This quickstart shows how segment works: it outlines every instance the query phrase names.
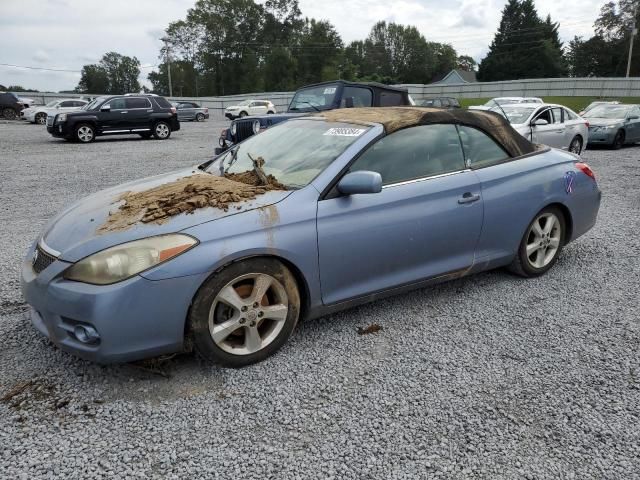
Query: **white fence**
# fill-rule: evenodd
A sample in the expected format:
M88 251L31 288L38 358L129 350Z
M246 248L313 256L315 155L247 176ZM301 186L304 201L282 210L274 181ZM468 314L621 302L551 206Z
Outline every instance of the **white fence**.
M436 84L398 85L407 89L415 100L433 96L450 96L460 98L489 98L503 96L570 96L607 98L640 97L640 78L560 78L556 79L531 79L496 82L485 82L443 85ZM194 101L209 108L212 118L222 119L226 107L247 99L263 99L272 101L279 111L286 111L294 92L266 92L216 97L170 97L170 101ZM79 94L37 93L25 92L19 96L31 98L40 103L46 103L54 99L67 98L78 98L84 95ZM95 97L99 94L89 94L85 96Z

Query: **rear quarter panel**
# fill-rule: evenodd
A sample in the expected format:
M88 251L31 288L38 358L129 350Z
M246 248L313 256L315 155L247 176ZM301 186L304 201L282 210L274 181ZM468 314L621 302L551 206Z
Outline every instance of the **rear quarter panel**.
M538 212L551 204L559 204L565 209L569 217L571 236L565 240L570 241L587 232L595 223L600 201L600 192L595 181L574 166L580 157L558 150L552 149L545 152L517 159L497 165L475 170L481 184L484 212L483 227L476 253L476 265L481 269L510 263L528 226ZM569 172L573 177L570 193L565 176Z

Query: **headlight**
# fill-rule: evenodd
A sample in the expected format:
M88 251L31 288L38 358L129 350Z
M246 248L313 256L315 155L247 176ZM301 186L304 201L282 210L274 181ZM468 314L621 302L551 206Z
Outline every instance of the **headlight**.
M147 238L115 246L89 256L79 261L65 271L63 278L85 283L103 285L112 284L124 280L177 256L187 251L198 243L193 237L181 234L170 234Z
M259 133L260 129L260 122L259 120L255 120L252 125L252 127L254 134L255 134Z
M67 118L67 114L65 113L61 113L56 116L56 123L60 123L65 122Z
M234 123L232 123L230 128L231 134L231 135L235 136L237 128L236 124Z

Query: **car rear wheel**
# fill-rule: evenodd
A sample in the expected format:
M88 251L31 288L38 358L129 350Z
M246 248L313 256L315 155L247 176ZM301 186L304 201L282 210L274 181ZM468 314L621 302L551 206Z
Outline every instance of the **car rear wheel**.
M163 121L155 123L153 130L153 136L157 139L163 140L169 138L171 134L171 130L169 124Z
M8 120L14 120L17 116L17 115L16 111L12 108L3 108L2 113L3 117Z
M200 113L198 113L195 118L197 122L201 122L205 120L205 118L204 114Z
M239 117L242 118L248 116L248 113L243 111L241 113L240 111Z
M583 142L582 138L578 135L572 139L572 140L569 146L569 151L572 153L579 155L582 151L583 146Z
M232 264L213 275L200 289L195 298L189 316L190 326L196 351L204 358L215 363L235 368L249 365L264 360L281 348L291 335L297 323L300 309L300 297L295 278L285 266L275 259L263 258L254 258Z
M74 139L82 143L89 143L95 140L95 130L93 126L89 124L79 124L75 130Z
M271 111L269 111L266 113L270 115L275 113L275 112L270 110Z
M624 145L625 137L625 133L623 130L619 130L614 138L612 145L612 148L616 150L620 149Z
M45 113L37 113L35 117L35 123L42 125L46 124L47 114Z
M509 268L513 272L524 277L535 277L543 274L553 267L564 245L566 230L566 222L563 214L557 207L548 207L538 213L528 227L522 239L516 256Z

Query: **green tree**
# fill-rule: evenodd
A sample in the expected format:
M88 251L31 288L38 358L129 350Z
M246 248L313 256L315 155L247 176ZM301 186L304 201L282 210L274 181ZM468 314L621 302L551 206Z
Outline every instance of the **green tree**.
M457 58L456 62L456 66L455 68L471 72L475 71L477 67L477 62L470 56L466 55L462 55Z
M81 93L94 93L121 94L133 92L139 92L141 88L138 79L140 72L140 63L136 57L128 57L115 52L107 52L102 58L98 64L86 65L82 68L81 78L76 90Z
M525 78L541 78L560 77L566 75L566 66L563 55L562 45L558 36L558 24L553 22L549 16L545 21L539 17L532 0L508 0L502 12L502 16L499 27L490 46L489 54L479 63L478 78L484 81L507 80Z
M297 63L296 80L297 85L312 83L338 78L343 44L342 40L332 24L327 21L317 21L313 19L306 19L305 24L299 36L298 44L293 47L293 55Z

